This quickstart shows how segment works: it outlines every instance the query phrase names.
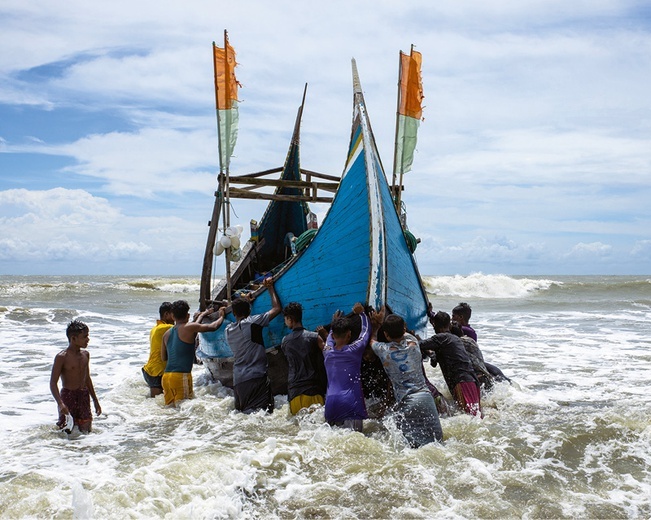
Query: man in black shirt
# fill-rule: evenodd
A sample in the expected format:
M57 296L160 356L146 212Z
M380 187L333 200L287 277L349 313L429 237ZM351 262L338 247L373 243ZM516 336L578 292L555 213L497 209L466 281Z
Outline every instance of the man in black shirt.
M432 366L439 364L447 385L459 407L469 414L482 416L480 400L480 387L469 357L460 339L449 332L450 322L450 316L446 312L440 311L433 316L432 320L436 335L420 342L421 351L430 356Z

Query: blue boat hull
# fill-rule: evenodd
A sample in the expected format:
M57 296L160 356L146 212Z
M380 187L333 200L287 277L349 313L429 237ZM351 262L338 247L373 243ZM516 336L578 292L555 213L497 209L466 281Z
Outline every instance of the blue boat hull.
M300 302L304 308L303 325L310 330L329 323L335 310L349 312L357 301L378 308L386 305L404 318L409 329L424 336L427 324L426 308L428 302L413 254L409 249L375 144L360 88L355 94L353 127L346 166L337 192L327 215L311 243L274 275L275 287L283 306L292 301ZM201 335L199 356L206 360L232 358L232 352L224 339L224 324L218 331ZM288 331L280 314L263 330L266 349L276 348ZM264 313L272 307L267 290L260 289L252 305L252 314Z

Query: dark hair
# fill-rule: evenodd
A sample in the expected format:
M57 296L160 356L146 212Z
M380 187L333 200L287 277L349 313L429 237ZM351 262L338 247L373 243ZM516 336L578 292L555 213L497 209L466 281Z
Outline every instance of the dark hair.
M332 321L331 325L331 329L333 336L337 337L341 337L347 332L351 331L351 324L350 319L346 317L337 318Z
M69 340L72 337L83 333L89 331L88 326L84 323L78 320L72 320L68 325L66 331L66 335Z
M235 316L241 318L245 318L249 316L251 311L251 306L248 300L242 298L238 298L232 301L232 311Z
M472 312L471 308L469 304L465 302L460 302L452 311L452 315L458 315L464 318L467 322L470 320Z
M461 338L464 334L460 324L455 320L450 321L450 327L449 329L451 333Z
M448 328L450 324L450 315L446 312L442 311L438 311L432 318L432 323L434 327L435 331Z
M296 322L302 322L302 315L303 309L301 304L297 302L290 302L284 307L283 312L283 316L292 318Z
M161 304L159 308L159 313L161 320L165 314L169 312L172 312L172 303L166 301Z
M178 300L172 303L172 312L175 320L180 320L184 318L188 315L190 307L186 300Z
M405 323L404 319L400 316L395 314L390 314L385 317L382 326L382 328L387 338L394 339L399 339L404 335L405 331Z

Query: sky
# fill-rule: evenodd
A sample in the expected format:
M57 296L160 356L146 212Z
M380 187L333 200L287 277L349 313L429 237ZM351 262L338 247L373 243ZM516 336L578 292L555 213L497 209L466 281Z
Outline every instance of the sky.
M237 53L239 92L239 135L230 170L236 176L283 165L305 82L308 88L301 133L301 162L305 169L341 176L349 142L352 114L351 58L355 58L380 155L387 169L392 164L399 50L408 52L412 44L423 56L424 112L412 171L406 174L404 197L410 230L421 240L416 255L421 275L651 274L651 5L646 1L609 0L385 1L328 2L187 0L183 2L2 0L0 12L0 274L71 274L200 275L219 169L211 42L222 44L225 28ZM260 219L266 203L235 199L231 221L248 228L249 219ZM313 207L321 222L328 208L318 204ZM223 259L215 268L224 273Z

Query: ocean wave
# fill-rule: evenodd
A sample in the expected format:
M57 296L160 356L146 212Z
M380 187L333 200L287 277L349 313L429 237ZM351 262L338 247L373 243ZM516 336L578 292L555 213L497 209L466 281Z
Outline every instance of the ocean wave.
M66 323L78 317L79 311L72 309L31 307L4 307L0 306L0 319L8 323L42 324L57 324Z
M161 279L142 279L129 281L121 285L121 289L133 290L156 291L160 291L172 293L186 293L199 291L200 287L199 280L195 279L175 279L163 278Z
M515 278L504 275L485 275L481 273L475 273L465 276L460 275L448 276L426 276L422 278L426 290L430 295L445 296L453 296L469 298L523 298L535 293L548 290L554 286L562 286L563 282L547 279Z
M49 297L64 294L93 294L99 292L104 293L108 291L160 291L172 293L187 293L199 291L200 283L198 278L194 277L183 278L159 277L104 277L72 278L61 277L58 279L34 280L34 278L20 279L13 278L0 280L0 297L7 297L26 296L35 297L42 296Z
M91 284L80 282L30 282L14 281L0 284L0 296L19 296L45 294L52 294L64 292L84 292L89 290Z

